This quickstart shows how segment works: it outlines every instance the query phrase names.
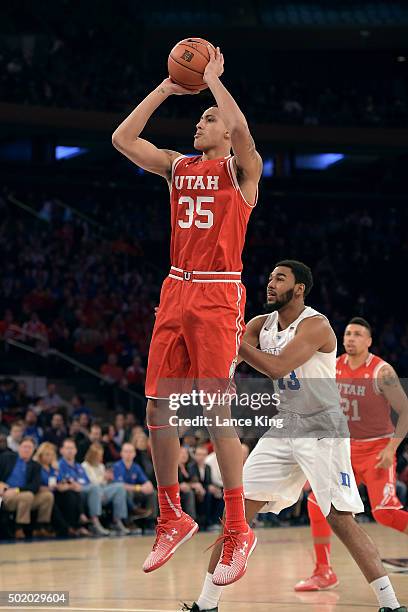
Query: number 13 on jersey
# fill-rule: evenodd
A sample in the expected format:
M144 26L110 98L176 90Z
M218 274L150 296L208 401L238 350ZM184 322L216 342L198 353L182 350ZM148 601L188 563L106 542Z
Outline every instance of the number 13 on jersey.
M204 208L203 205L214 204L214 196L198 196L195 198L188 196L181 196L178 201L178 205L186 205L185 214L186 219L179 219L178 222L179 227L186 229L191 228L193 224L198 228L203 229L207 229L212 227L214 223L214 213L208 208Z

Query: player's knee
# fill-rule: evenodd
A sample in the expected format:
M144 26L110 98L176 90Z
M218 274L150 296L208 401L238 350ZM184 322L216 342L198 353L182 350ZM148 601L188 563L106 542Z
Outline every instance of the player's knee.
M327 521L335 533L343 529L347 529L347 525L349 520L353 520L352 515L350 512L339 511L332 505L329 513L326 518Z
M376 522L384 526L397 529L396 521L397 515L396 511L391 509L378 509L373 512L373 516Z

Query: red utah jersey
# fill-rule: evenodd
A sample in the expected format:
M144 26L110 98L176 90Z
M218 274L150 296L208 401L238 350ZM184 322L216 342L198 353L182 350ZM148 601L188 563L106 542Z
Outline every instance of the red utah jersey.
M250 215L256 203L247 203L240 190L234 167L232 156L210 160L203 160L201 156L188 157L182 156L175 159L173 163L171 187L171 264L178 269L191 271L242 272L241 256L244 245L246 230Z
M336 373L337 382L340 393L343 411L347 417L351 438L356 439L372 439L390 436L395 429L391 419L391 406L380 390L378 384L378 373L386 363L381 358L370 353L366 362L356 369L351 369L348 362L348 355L344 354L337 358Z

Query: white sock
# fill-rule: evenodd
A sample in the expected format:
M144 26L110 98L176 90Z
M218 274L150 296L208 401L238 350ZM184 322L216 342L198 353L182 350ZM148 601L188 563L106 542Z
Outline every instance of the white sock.
M393 610L399 608L400 604L396 597L393 587L388 576L384 576L377 579L370 583L371 588L372 588L377 598L380 607L387 607Z
M224 587L220 586L214 585L212 581L212 574L207 572L203 586L202 591L199 598L196 603L201 610L211 609L217 607Z

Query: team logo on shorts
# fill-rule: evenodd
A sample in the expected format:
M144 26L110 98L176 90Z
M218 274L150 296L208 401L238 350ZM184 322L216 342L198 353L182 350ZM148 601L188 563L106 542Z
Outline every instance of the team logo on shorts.
M232 362L229 371L229 378L230 380L233 378L237 364L239 358L235 357Z
M181 58L182 59L190 63L194 56L194 54L187 50L185 50Z
M351 488L351 483L350 476L348 473L340 472L341 480L341 485L344 486Z

